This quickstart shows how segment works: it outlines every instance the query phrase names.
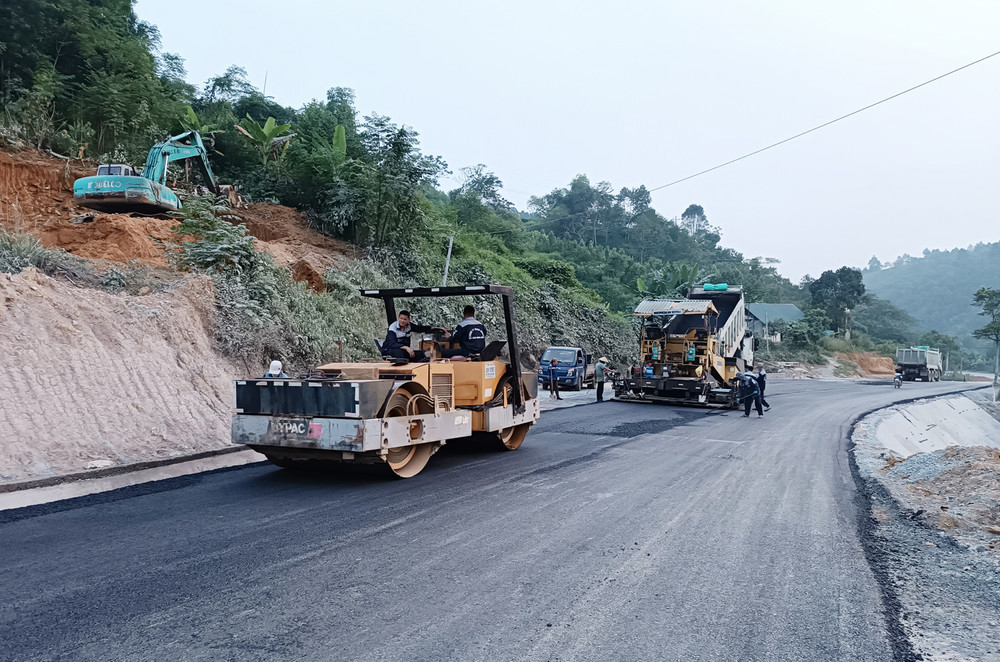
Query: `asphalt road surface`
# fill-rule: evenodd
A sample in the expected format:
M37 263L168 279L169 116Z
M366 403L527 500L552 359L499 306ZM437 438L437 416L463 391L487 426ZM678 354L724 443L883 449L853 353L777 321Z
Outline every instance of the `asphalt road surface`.
M846 451L850 423L861 413L901 399L956 390L962 385L909 383L897 391L889 384L773 380L767 394L773 408L761 419L730 412L606 402L547 412L517 452L499 453L452 444L437 454L423 473L412 480L382 480L369 476L312 476L260 465L151 484L69 502L0 514L0 660L889 660L901 651L882 606L881 589L866 561L859 538L860 506Z

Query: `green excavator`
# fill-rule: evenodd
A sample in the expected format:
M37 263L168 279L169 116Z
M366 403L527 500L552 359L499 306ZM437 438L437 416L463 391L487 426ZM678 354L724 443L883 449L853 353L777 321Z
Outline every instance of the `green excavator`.
M79 179L74 182L74 200L79 205L99 211L114 213L131 213L154 214L176 211L182 207L179 197L166 185L168 163L191 158L200 171L205 186L216 195L227 195L233 207L238 199L232 187L218 185L210 166L206 149L199 132L190 130L157 143L149 152L142 172L137 172L130 166L122 164L108 164L99 166L97 175Z

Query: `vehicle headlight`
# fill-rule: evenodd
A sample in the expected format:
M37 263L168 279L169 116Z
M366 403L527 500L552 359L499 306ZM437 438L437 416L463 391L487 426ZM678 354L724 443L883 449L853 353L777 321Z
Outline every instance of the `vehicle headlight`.
M575 375L575 369L571 368L567 370L567 375L571 377Z

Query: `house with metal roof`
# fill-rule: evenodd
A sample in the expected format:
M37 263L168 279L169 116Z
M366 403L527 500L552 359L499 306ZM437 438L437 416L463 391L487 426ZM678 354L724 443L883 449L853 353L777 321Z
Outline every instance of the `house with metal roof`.
M780 337L774 337L778 334L768 334L767 329L769 324L778 320L789 322L798 321L804 317L804 313L796 306L792 304L777 304L754 303L746 305L748 329L753 332L754 336L761 338L770 335L773 340L780 341Z

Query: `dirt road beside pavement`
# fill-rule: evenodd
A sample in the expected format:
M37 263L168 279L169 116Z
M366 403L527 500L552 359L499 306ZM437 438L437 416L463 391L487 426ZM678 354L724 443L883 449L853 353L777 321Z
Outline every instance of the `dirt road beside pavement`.
M1000 422L978 403L986 389L959 395L918 401L884 409L867 416L854 427L852 455L858 478L865 489L871 516L862 535L870 562L883 585L885 602L896 607L898 624L923 660L1000 660L1000 556Z

